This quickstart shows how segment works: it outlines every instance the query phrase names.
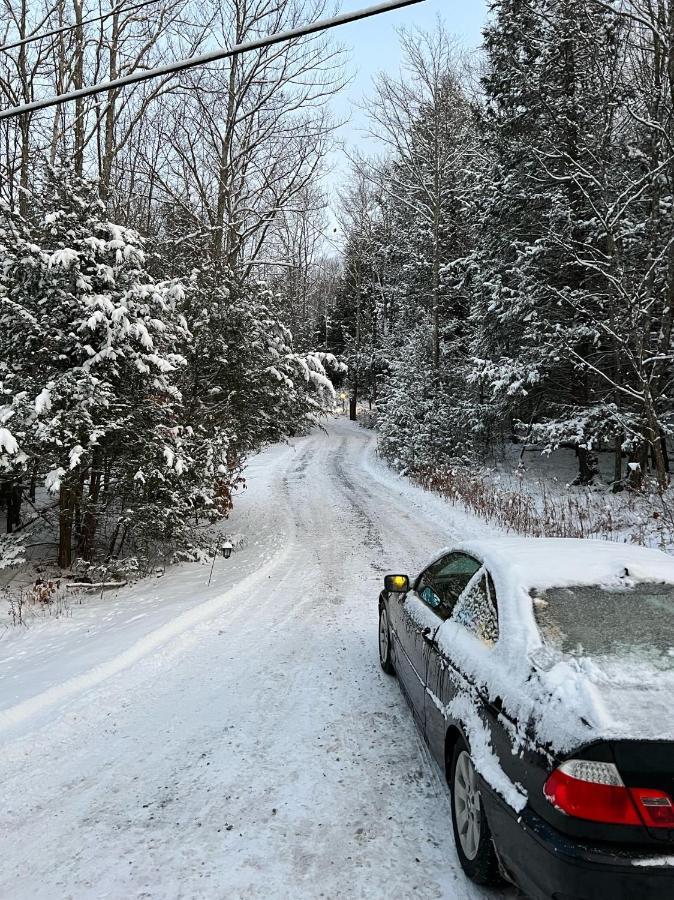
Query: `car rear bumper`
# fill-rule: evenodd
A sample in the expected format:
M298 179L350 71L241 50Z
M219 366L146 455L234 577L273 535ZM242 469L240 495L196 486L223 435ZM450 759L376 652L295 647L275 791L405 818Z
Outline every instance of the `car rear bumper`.
M614 900L661 900L665 897L674 897L674 848L663 845L662 852L656 847L653 853L647 849L638 853L632 849L623 849L614 845L597 847L582 844L560 833L528 808L518 815L487 787L482 793L487 817L501 861L507 873L532 900L596 900L609 897Z

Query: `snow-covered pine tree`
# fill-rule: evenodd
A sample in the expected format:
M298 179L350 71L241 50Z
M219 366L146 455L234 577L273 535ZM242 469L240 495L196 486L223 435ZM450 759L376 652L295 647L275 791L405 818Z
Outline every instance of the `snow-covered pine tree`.
M245 457L260 447L310 426L333 402L334 393L328 372L338 372L341 364L329 353L295 353L288 329L280 321L273 294L262 284L213 273L212 269L195 270L183 281L156 281L147 274L147 250L137 232L109 223L95 187L71 173L49 170L25 220L11 208L2 207L2 272L0 284L0 482L8 511L9 532L19 524L22 498L40 491L52 495L58 526L59 565L69 567L75 555L90 561L96 552L112 557L129 550L146 552L153 542L184 542L191 525L227 514ZM162 256L153 253L152 268L162 271Z
M48 171L41 191L32 196L29 219L23 220L10 209L2 208L3 230L10 237L3 248L0 323L4 417L15 441L5 446L0 465L16 478L30 478L58 498L59 564L70 566L74 544L85 559L92 557L99 521L115 507L140 510L144 505L139 483L147 484L149 478L162 485L180 475L168 464L164 450L167 438L176 421L180 397L173 378L184 361L176 348L189 332L177 309L181 289L173 284L156 284L144 273L144 251L138 234L108 222L94 187L69 172Z
M609 241L607 207L617 195L616 162L624 162L619 148L621 39L615 16L603 6L567 0L505 0L492 4L492 22L485 35L490 69L484 81L487 97L484 130L489 162L483 171L475 219L480 230L473 257L473 355L476 360L471 378L495 399L496 417L522 437L538 436L551 449L564 445L576 448L583 482L593 478L591 451L603 442L614 442L629 423L629 412L621 421L611 379L602 377L604 368L614 366L605 324L615 307L606 266Z
M376 98L369 108L375 130L389 150L388 159L359 162L357 180L370 182L378 199L377 228L369 228L367 242L354 225L350 228L346 272L359 274L362 288L371 292L376 305L383 294L388 312L386 329L370 329L374 345L366 350L369 359L377 359L382 385L379 419L386 436L382 445L387 456L400 461L407 452L403 445L409 436L399 421L424 420L414 433L415 460L447 459L470 442L470 435L459 421L467 388L464 372L467 306L461 262L469 251L470 227L465 213L472 157L475 147L472 111L460 57L448 33L439 25L433 33L414 32L402 36L404 67L399 77L382 76L378 81ZM428 353L423 353L423 334L429 342ZM419 405L415 415L412 411L413 397Z
M339 368L333 356L317 353L297 354L293 348L293 336L281 321L275 295L261 282L235 283L232 276L214 273L209 266L193 271L185 283L185 293L181 308L190 324L191 341L184 351L187 363L179 376L187 420L197 433L226 435L225 450L231 463L240 464L248 454L266 444L300 432L307 427L332 404L334 392L324 366Z

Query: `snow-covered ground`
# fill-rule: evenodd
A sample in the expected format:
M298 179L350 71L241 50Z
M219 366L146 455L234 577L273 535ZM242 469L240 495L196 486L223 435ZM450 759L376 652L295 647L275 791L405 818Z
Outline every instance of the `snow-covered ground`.
M11 628L0 638L0 757L2 761L2 802L0 806L0 898L293 898L470 898L509 895L479 890L463 877L453 845L447 788L414 725L396 682L380 672L377 659L377 597L385 570L417 571L439 547L488 531L485 525L395 476L376 459L373 434L339 418L323 431L265 451L250 463L248 485L225 531L244 535L244 543L229 561L218 559L210 588L208 565L188 564L110 595L73 605L71 617L34 622L29 629Z

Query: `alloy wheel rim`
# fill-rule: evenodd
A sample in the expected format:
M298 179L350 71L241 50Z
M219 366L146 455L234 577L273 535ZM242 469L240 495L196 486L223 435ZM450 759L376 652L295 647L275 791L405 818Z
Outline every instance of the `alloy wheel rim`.
M388 653L389 639L387 617L386 611L382 610L379 623L379 649L381 663L386 661Z
M462 751L458 757L455 770L453 799L458 835L462 850L468 860L473 861L477 855L479 845L481 828L481 806L476 773L474 765L470 756L466 751Z

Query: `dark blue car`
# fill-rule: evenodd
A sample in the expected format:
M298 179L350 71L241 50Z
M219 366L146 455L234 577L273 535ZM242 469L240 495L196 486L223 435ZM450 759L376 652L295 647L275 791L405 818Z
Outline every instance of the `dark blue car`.
M506 878L536 900L596 900L600 898L646 900L674 897L674 559L658 551L599 541L505 538L467 543L441 553L412 582L406 575L388 575L379 602L379 652L383 670L397 675L418 725L448 779L456 847L465 873L478 884L493 884Z

